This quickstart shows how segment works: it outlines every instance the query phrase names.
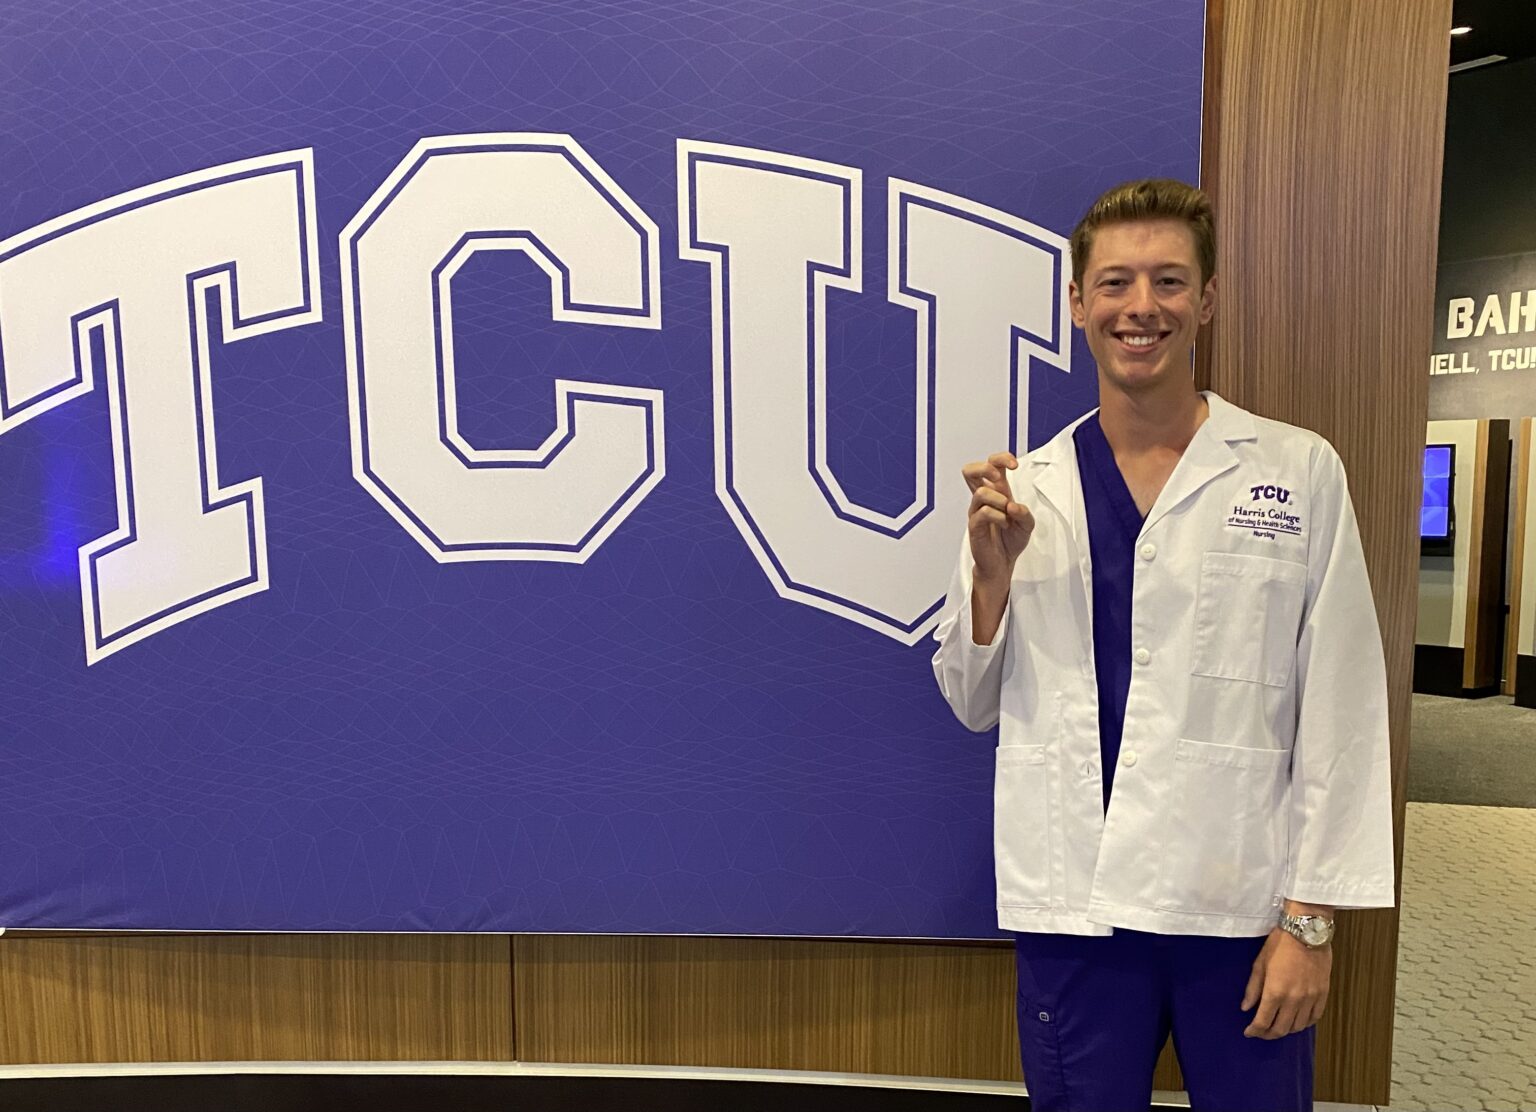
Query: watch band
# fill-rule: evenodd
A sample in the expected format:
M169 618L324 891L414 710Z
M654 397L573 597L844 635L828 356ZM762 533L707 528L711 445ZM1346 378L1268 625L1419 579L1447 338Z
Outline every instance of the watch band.
M1282 912L1278 925L1310 949L1320 949L1331 944L1334 932L1334 920L1321 916L1315 915L1293 916Z

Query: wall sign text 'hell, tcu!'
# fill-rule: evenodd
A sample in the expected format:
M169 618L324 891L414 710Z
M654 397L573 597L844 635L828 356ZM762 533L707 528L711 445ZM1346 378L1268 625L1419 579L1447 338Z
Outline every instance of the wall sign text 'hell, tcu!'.
M785 154L684 140L677 144L680 255L713 273L716 492L780 597L823 609L911 645L934 625L962 518L935 509L933 476L956 472L976 426L1005 413L1009 443L1026 427L1028 357L1068 370L1065 239L1020 217L906 181L888 183L889 300L917 315L916 499L899 514L876 513L849 498L825 462L826 290L862 288L860 170ZM354 477L437 562L496 560L586 561L664 478L666 453L663 391L559 379L554 433L537 449L478 448L459 432L454 373L453 277L478 252L522 252L549 276L552 319L645 330L663 327L658 226L569 135L500 132L421 140L343 230L340 255ZM0 434L107 382L117 482L118 528L78 549L87 663L94 663L175 624L268 588L262 481L219 482L210 335L230 343L322 319L312 152L303 149L212 167L110 198L0 242ZM216 327L208 318L211 292L222 314Z

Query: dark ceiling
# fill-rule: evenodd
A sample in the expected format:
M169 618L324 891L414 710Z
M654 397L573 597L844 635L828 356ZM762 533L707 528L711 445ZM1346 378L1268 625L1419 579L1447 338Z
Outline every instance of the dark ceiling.
M1454 0L1452 26L1471 26L1471 33L1451 37L1450 64L1454 65L1490 55L1504 55L1510 62L1536 56L1536 0Z

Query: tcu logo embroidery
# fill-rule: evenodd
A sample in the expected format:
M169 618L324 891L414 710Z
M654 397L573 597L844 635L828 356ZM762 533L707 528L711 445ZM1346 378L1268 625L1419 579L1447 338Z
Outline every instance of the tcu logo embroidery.
M1258 484L1250 487L1251 500L1249 505L1235 504L1226 522L1228 527L1252 531L1254 537L1273 542L1278 535L1301 536L1303 532L1303 517L1292 501L1292 490L1275 484ZM1261 501L1279 504L1260 508L1251 504Z

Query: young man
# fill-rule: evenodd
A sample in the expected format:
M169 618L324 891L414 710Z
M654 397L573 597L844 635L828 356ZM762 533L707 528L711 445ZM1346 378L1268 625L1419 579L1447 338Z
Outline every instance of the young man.
M1097 362L1100 407L1021 460L1003 451L963 469L972 496L967 536L937 640L934 674L959 719L974 731L999 726L995 789L995 848L999 925L1017 933L1021 1057L1035 1112L1146 1110L1156 1056L1171 1030L1195 1110L1258 1112L1311 1108L1314 1028L1328 998L1334 909L1391 906L1394 895L1385 673L1379 632L1345 474L1332 447L1316 434L1250 414L1192 385L1191 345L1215 309L1213 214L1204 193L1175 181L1146 180L1116 187L1096 202L1072 234L1071 312Z

